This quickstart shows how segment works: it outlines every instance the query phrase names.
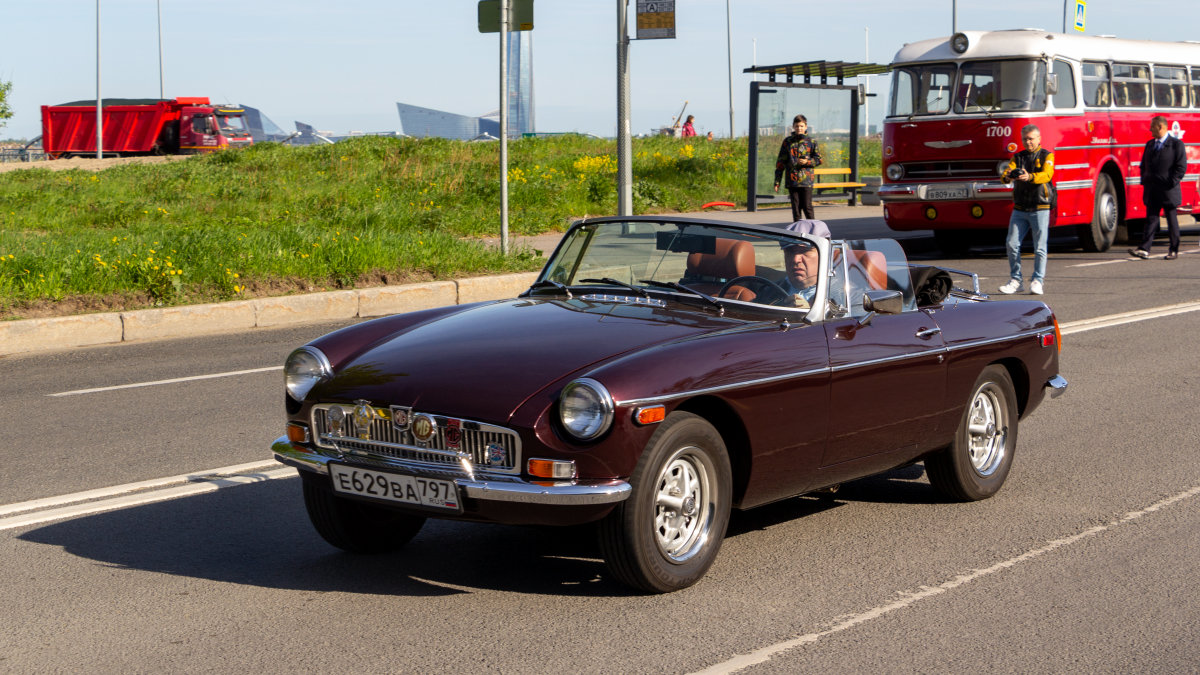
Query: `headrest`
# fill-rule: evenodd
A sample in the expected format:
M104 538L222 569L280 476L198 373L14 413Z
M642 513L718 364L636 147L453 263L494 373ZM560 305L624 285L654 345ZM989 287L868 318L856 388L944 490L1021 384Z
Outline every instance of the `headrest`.
M687 276L695 276L731 279L740 276L755 275L755 256L753 247L747 240L715 239L715 252L711 254L697 253L689 254L687 260Z

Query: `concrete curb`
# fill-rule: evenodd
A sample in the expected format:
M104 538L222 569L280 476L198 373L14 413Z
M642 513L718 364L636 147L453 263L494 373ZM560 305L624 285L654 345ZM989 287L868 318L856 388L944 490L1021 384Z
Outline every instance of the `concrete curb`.
M528 288L536 279L538 273L521 273L459 280L319 293L146 310L0 322L0 356L55 351L73 348L135 341L220 334L253 329L374 317L451 305L511 298Z

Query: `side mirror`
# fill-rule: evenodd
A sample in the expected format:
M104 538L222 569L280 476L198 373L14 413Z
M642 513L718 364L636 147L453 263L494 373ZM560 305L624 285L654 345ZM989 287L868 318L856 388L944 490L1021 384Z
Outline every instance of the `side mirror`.
M898 290L869 290L864 293L863 302L864 311L882 314L897 314L902 312L904 307L903 294Z
M1044 83L1044 88L1046 95L1051 96L1056 95L1059 89L1058 74L1056 73L1048 73Z

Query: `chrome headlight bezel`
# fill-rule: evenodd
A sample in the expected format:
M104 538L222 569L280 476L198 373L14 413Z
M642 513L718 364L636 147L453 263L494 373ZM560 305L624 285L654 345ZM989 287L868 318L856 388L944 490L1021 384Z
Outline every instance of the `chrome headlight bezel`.
M997 162L996 170L997 176L1003 177L1008 168L1008 167L1012 160L1006 159L1002 159Z
M893 163L888 166L886 170L886 174L889 180L896 181L901 180L904 176L904 168L902 164L898 163Z
M612 396L602 384L590 378L579 378L567 384L560 395L558 408L559 420L565 430L574 438L583 441L589 441L598 438L610 429L613 421L615 406Z
M310 346L304 346L292 351L287 358L284 369L285 373L285 388L289 396L297 401L301 401L317 383L332 376L332 368L328 359L320 350Z

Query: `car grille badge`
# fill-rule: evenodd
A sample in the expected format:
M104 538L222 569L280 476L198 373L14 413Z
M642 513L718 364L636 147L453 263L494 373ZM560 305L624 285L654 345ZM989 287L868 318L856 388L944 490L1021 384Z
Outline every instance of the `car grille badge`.
M507 457L507 449L503 446L496 443L492 443L487 446L486 451L487 461L489 465L498 466L502 466L506 463Z
M360 399L355 401L355 405L353 413L356 435L359 439L369 440L371 423L376 416L376 412L367 400Z
M397 430L404 431L409 428L412 415L412 408L407 406L398 406L394 405L390 407L390 416L392 424Z

